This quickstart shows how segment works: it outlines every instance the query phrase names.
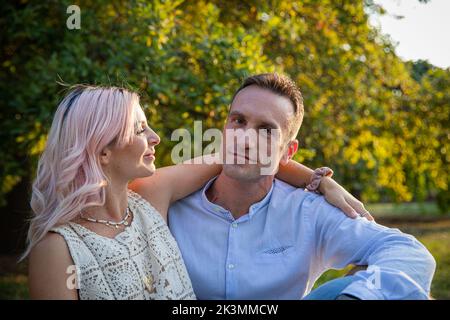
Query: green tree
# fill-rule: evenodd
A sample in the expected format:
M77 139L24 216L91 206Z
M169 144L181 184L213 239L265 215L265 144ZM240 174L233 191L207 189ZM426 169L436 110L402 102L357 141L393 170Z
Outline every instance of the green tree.
M0 25L6 32L2 37L0 98L2 102L1 123L1 150L10 150L0 154L1 172L1 198L23 179L30 179L39 154L43 150L52 116L62 95L62 87L56 82L125 85L140 91L151 124L162 136L163 142L159 148L160 152L159 164L170 164L170 132L179 127L189 126L194 119L204 119L208 125L216 125L222 121L232 90L245 75L270 69L264 55L253 56L255 52L262 51L258 37L248 37L243 29L228 29L218 21L219 10L206 2L195 3L196 17L184 13L179 8L183 1L145 1L135 0L124 2L96 1L81 1L81 30L70 30L66 28L67 8L71 3L66 1L8 3L2 6Z
M33 176L37 158L44 146L52 116L63 93L56 81L126 85L139 90L151 124L163 138L158 150L158 165L170 164L171 132L180 126L192 129L193 120L203 120L205 127L221 127L232 95L242 79L249 74L271 71L285 72L299 83L305 99L305 120L299 135L301 146L297 159L311 166L329 165L335 170L337 179L364 201L425 199L436 195L448 194L448 101L449 72L423 63L406 63L396 56L395 49L390 40L368 24L368 14L384 14L384 9L370 1L313 1L236 1L133 0L120 2L82 0L79 4L81 11L81 30L68 30L66 25L68 1L28 2L8 2L0 7L1 43L0 101L1 107L0 166L0 200L22 180L30 180Z
M297 158L312 166L329 165L335 169L337 179L345 184L353 193L362 197L364 201L389 200L407 201L421 196L422 190L416 187L418 178L431 177L432 170L446 171L445 164L436 159L429 158L430 166L423 167L420 156L431 153L428 143L417 144L418 138L428 142L430 126L424 124L420 110L426 102L420 99L421 84L412 76L407 64L397 57L389 38L382 35L380 31L370 26L368 22L368 11L377 14L384 14L384 9L370 1L305 1L298 2L265 1L227 2L213 1L221 10L222 20L231 28L237 26L245 28L249 34L263 35L264 43L264 52L275 65L276 70L287 73L297 81L305 97L305 120L299 135L302 149ZM432 88L437 92L445 90L443 86ZM432 182L427 185L433 188L437 185Z

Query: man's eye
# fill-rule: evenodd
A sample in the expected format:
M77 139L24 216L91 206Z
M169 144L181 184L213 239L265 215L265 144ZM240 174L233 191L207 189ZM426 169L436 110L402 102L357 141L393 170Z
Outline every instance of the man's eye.
M272 133L272 128L261 128L261 129L264 134L271 135Z
M244 120L239 118L235 118L237 119L234 119L234 122L237 124L243 124L244 122Z

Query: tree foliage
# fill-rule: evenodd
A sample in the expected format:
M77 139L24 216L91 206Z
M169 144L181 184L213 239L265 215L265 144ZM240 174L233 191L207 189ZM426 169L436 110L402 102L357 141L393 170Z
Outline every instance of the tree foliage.
M392 200L423 200L437 195L442 203L448 203L449 124L449 97L450 71L437 68L424 62L405 62L396 56L394 47L388 38L368 24L368 14L382 14L383 10L371 1L254 1L204 1L109 1L80 1L81 15L81 30L69 30L66 26L68 1L10 2L2 5L0 23L2 34L0 86L1 110L1 196L5 195L22 179L32 176L37 158L43 148L53 113L62 96L61 87L57 82L111 84L127 85L140 91L151 124L161 136L158 165L170 165L171 131L182 126L192 130L193 120L203 120L205 127L221 127L233 92L246 75L262 72L276 71L288 74L299 84L305 99L305 120L298 137L302 147L296 159L312 167L327 165L335 170L336 179L365 201Z

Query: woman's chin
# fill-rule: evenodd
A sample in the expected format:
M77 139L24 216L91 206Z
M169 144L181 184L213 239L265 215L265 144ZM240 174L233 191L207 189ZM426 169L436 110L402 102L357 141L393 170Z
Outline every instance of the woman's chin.
M146 177L151 176L155 173L156 169L155 165L152 163L153 164L149 164L145 165L145 167L142 173L142 177Z

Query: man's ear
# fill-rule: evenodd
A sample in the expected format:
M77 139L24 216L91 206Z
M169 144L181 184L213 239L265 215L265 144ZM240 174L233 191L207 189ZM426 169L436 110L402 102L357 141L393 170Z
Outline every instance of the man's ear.
M282 157L280 161L280 164L283 165L287 165L287 164L291 158L292 159L295 154L298 150L299 141L296 139L289 141L287 148Z
M108 165L110 161L112 152L110 151L112 150L108 147L106 147L101 151L100 156L100 163L103 165Z

